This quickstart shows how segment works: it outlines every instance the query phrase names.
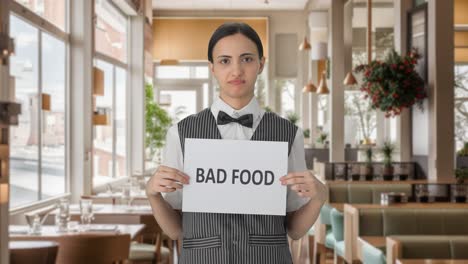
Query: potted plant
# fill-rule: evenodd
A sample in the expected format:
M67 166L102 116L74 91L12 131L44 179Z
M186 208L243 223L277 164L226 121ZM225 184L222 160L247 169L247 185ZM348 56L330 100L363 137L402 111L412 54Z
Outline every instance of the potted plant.
M286 116L286 117L291 123L295 125L299 120L299 115L294 112L288 112Z
M167 131L172 124L172 120L166 111L159 106L154 100L153 88L151 84L145 84L145 115L146 129L145 144L148 151L148 158L157 162L159 162L161 149L164 145L165 138Z
M389 141L385 141L381 149L381 151L383 155L383 161L384 165L382 174L385 181L389 181L393 180L394 168L392 164L392 156L394 152L395 148L394 144Z
M468 142L464 142L464 147L461 149L457 151L456 164L456 166L457 168L468 167Z
M457 184L453 185L452 186L452 191L455 202L460 203L465 203L467 198L466 199L467 191L467 186L465 183L465 179L468 179L468 168L463 167L465 168L457 168L455 171L455 176L457 180Z
M369 147L364 150L364 151L366 159L365 164L361 165L361 175L364 175L366 181L372 181L374 173L372 161L373 156L373 152L371 147Z
M421 110L423 107L423 102L427 95L424 86L424 82L417 72L415 68L417 61L420 57L418 53L414 51L405 56L399 55L395 50L391 50L385 57L384 61L376 60L372 61L369 65L360 65L356 67L354 71L360 73L361 71L364 75L362 84L360 90L366 94L364 98L369 98L373 109L379 109L384 112L386 117L399 115L404 108L411 108L415 103Z
M328 134L327 133L322 131L322 132L319 133L317 138L316 141L319 145L319 146L324 147L326 146L326 140L328 136Z

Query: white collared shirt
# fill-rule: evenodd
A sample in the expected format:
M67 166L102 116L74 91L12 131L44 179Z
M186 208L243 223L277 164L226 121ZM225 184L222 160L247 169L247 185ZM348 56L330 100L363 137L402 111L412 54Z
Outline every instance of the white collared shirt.
M249 128L234 122L224 125L217 126L223 139L240 140L250 140L253 134L265 112L260 106L254 96L251 101L246 106L239 110L235 110L221 99L217 98L210 108L213 115L216 120L219 111L223 111L232 117L237 118L246 114L253 114L253 127ZM163 151L162 160L162 165L174 168L183 171L183 156L179 136L177 124L170 127L166 136L166 143ZM295 137L288 160L288 172L301 172L307 170L304 151L304 141L302 129L299 128ZM295 211L307 203L309 199L298 196L296 192L291 190L288 185L287 198L287 212ZM180 189L174 192L164 194L165 200L175 209L181 210L182 206L182 192Z

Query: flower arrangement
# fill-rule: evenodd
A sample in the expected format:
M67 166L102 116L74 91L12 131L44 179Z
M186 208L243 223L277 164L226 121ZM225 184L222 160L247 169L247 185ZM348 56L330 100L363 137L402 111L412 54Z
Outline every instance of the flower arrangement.
M356 67L354 71L360 73L364 73L363 82L360 89L366 94L365 99L370 98L373 109L379 109L385 112L385 117L395 116L399 115L404 108L409 108L415 104L422 110L423 106L423 101L427 96L424 86L424 81L415 70L415 66L420 56L416 51L414 51L405 56L401 56L394 50L390 50L383 61L375 60L368 65L360 65Z

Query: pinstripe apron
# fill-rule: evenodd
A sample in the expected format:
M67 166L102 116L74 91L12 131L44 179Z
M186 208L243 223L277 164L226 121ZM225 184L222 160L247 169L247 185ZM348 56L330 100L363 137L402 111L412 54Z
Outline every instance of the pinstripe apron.
M221 264L225 263L238 264L279 264L292 263L287 237L286 222L286 216L231 214L203 213L184 212L182 216L183 236L182 248L179 260L179 264ZM251 139L261 141L277 141L288 142L288 152L289 154L297 131L297 126L271 112L266 112L262 118ZM178 123L178 129L183 154L185 138L222 139L215 120L209 108L199 113L188 117Z

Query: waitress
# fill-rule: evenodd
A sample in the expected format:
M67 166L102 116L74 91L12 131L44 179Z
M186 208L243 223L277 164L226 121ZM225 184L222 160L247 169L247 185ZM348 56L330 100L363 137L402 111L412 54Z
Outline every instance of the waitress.
M306 168L304 151L304 142L302 130L288 121L271 112L265 112L254 97L254 90L257 77L263 71L265 63L262 44L258 34L246 23L224 23L211 36L208 47L208 57L210 70L217 80L220 87L220 95L210 107L194 115L189 116L170 128L167 133L162 165L156 171L147 184L146 191L155 217L164 232L174 240L180 239L183 243L178 263L203 264L237 263L248 264L276 264L292 263L287 236L296 239L303 237L314 223L325 200L325 186L316 179ZM274 141L288 142L288 174L280 178L280 183L287 186L287 216L181 212L183 186L190 183L190 177L183 172L184 143L186 138Z

